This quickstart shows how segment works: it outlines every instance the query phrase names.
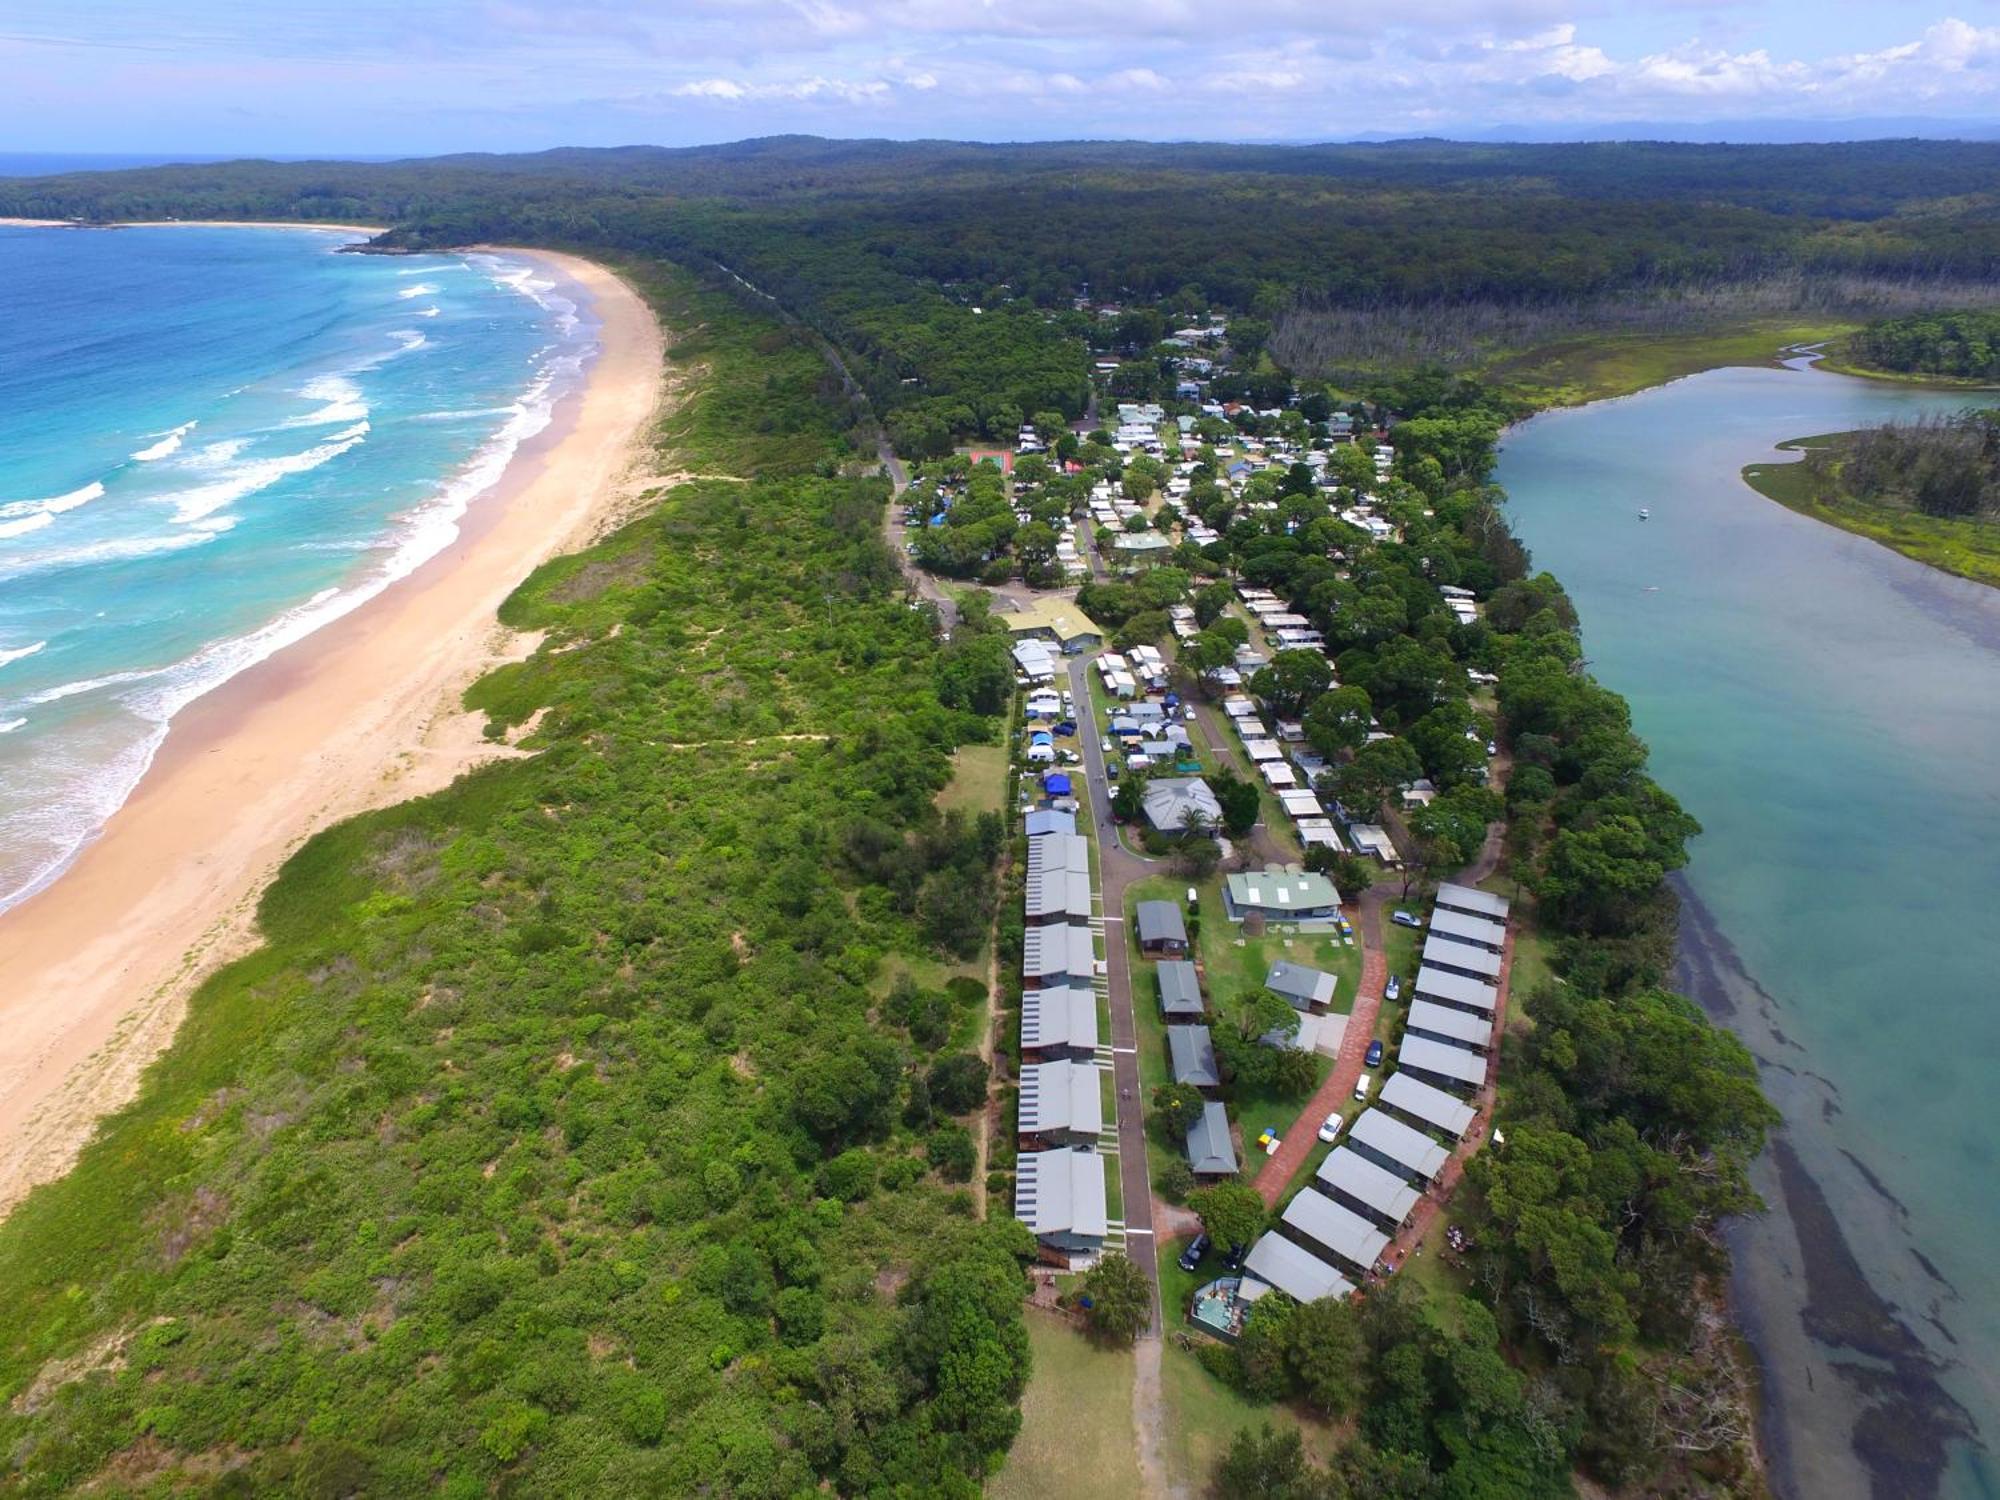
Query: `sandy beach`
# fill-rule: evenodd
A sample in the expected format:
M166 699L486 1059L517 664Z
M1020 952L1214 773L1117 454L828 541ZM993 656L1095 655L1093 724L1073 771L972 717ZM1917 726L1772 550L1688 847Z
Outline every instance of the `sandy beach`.
M561 402L549 429L522 449L497 487L473 503L455 544L357 610L227 682L177 716L153 767L99 836L52 887L0 917L0 1210L67 1169L101 1117L132 1098L144 1068L170 1041L190 995L206 972L254 946L254 903L278 867L310 834L353 813L437 789L480 760L512 751L483 741L480 721L457 707L463 687L494 662L524 655L535 643L500 628L494 614L503 598L542 560L585 543L625 513L664 386L661 332L645 303L606 269L568 256L513 250L573 284L601 325L599 350L582 389Z

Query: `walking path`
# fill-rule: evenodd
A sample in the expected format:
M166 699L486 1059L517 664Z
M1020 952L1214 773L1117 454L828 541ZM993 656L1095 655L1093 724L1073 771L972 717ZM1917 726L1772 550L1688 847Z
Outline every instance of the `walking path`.
M1283 1136L1279 1151L1267 1159L1253 1184L1268 1209L1275 1208L1285 1189L1317 1144L1317 1130L1328 1114L1349 1102L1380 1012L1388 972L1381 914L1389 894L1387 887L1371 887L1358 899L1358 926L1364 945L1362 976L1333 1069Z

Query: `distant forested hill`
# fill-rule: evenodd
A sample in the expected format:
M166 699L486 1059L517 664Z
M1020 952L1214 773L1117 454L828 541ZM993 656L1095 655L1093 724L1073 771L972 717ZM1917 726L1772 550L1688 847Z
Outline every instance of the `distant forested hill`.
M704 148L565 149L526 155L465 155L379 164L240 162L0 181L0 214L93 219L254 216L392 224L386 246L418 248L501 240L650 253L728 270L769 293L843 348L880 410L948 402L932 415L955 427L999 429L1015 413L1079 410L1085 397L1078 331L1055 318L1078 296L1155 301L1288 320L1273 351L1304 370L1331 368L1360 335L1323 314L1387 309L1400 331L1420 317L1499 327L1493 309L1555 310L1563 334L1618 324L1602 310L1648 298L1670 318L1726 316L1716 289L1765 288L1757 300L1854 304L1856 281L1905 289L1900 301L1862 300L1862 316L1958 302L2000 270L2000 145L1907 140L1834 145L1734 146L1641 143L1473 145L1436 141L1305 147L1075 143L995 145L777 137ZM973 307L1010 309L1004 322L975 325ZM1925 290L1951 281L1950 298Z

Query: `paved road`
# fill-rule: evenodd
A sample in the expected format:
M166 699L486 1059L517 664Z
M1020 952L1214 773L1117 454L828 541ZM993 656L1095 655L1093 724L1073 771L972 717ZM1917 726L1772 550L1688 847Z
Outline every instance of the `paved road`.
M1317 1131L1328 1114L1336 1109L1349 1117L1362 1107L1351 1099L1379 1014L1388 972L1381 913L1390 893L1383 887L1372 887L1359 897L1357 926L1364 946L1363 972L1334 1067L1283 1136L1279 1151L1265 1161L1254 1185L1267 1208L1275 1207L1291 1179L1317 1145Z
M1108 974L1114 1078L1118 1092L1119 1163L1128 1256L1144 1271L1152 1287L1153 1321L1146 1337L1157 1338L1163 1325L1151 1191L1142 1115L1144 1100L1139 1066L1133 980L1123 919L1128 888L1136 881L1165 867L1126 850L1110 815L1111 789L1101 748L1102 727L1097 723L1089 691L1087 659L1073 658L1067 672L1078 715L1079 732L1099 854Z

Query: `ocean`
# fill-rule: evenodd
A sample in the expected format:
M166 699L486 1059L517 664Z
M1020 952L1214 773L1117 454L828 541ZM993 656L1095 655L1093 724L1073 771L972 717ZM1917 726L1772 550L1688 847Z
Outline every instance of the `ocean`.
M495 482L519 445L547 425L556 402L580 381L595 332L558 284L529 263L502 255L391 257L336 253L350 233L198 227L83 230L0 227L0 911L51 882L138 783L179 709L243 669L352 609L450 544L467 505Z
M1767 1440L1779 1494L1796 1499L1996 1495L1993 1440L2000 1431L2000 1259L1992 1099L2000 1039L2000 920L2000 592L1950 577L1762 499L1739 480L1742 464L1773 458L1774 443L1992 399L1864 381L1802 369L1726 369L1689 378L1633 397L1537 417L1506 435L1498 471L1522 539L1573 594L1594 673L1628 698L1657 776L1704 825L1685 873L1681 983L1749 1043L1785 1123L1754 1178L1770 1212L1733 1227L1736 1303L1763 1366Z

